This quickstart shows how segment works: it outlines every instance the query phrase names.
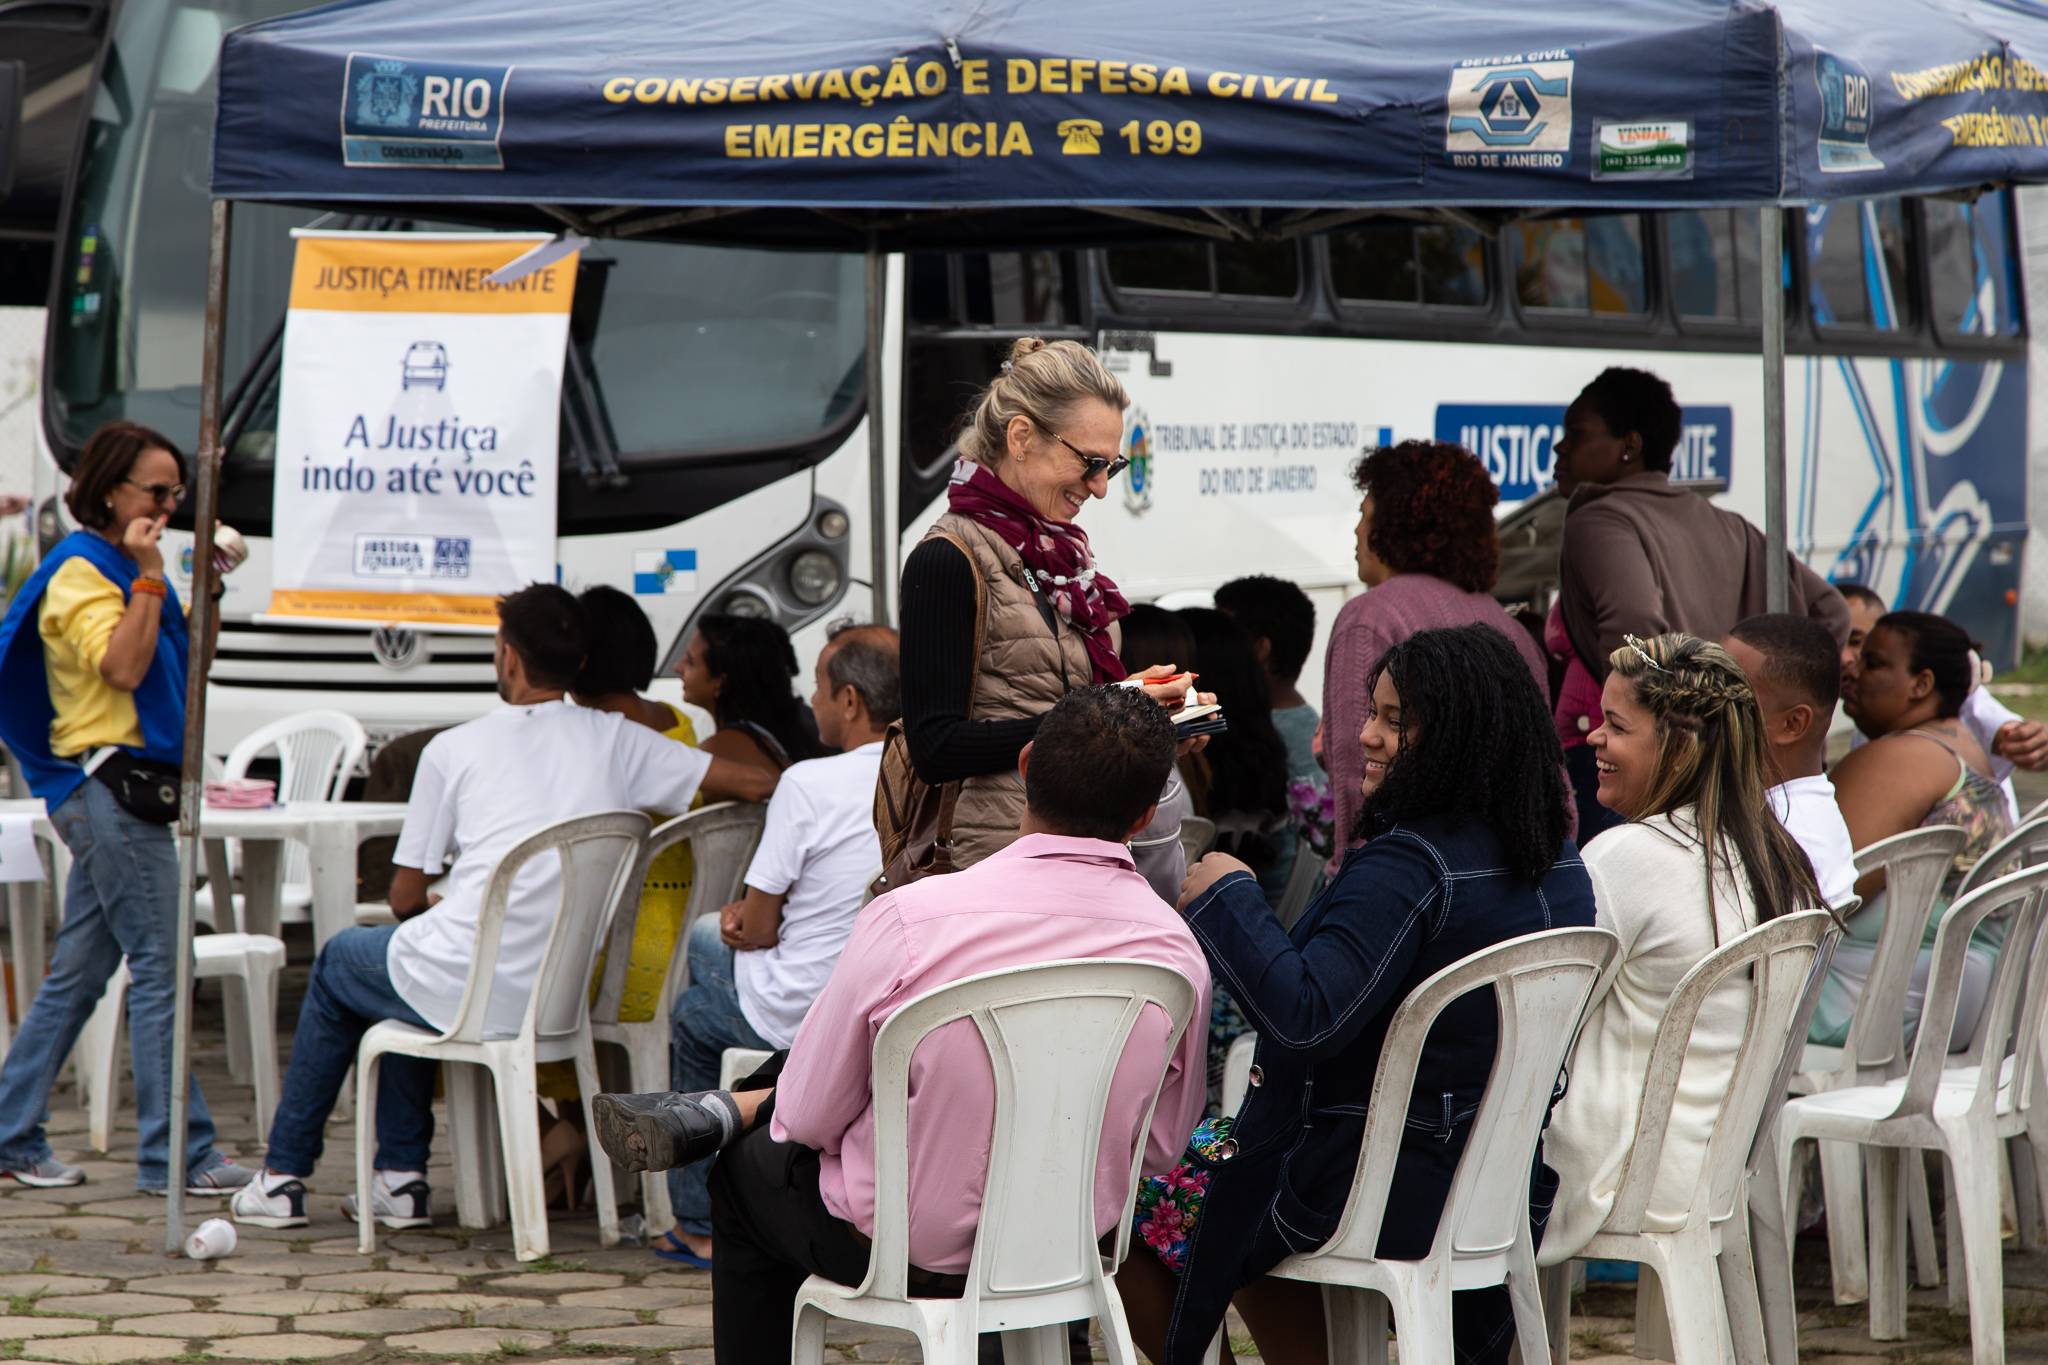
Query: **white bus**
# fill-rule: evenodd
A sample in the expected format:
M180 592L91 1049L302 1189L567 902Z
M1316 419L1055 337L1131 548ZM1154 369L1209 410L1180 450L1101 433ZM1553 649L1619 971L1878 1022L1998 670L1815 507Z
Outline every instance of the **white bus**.
M1638 364L1669 377L1688 413L1678 472L1762 521L1755 214L1711 211L1532 220L1419 213L1299 241L1192 241L1104 251L919 254L891 261L882 401L864 394L862 265L857 257L599 240L581 263L563 391L558 575L566 587L606 582L637 593L674 658L702 610L766 613L790 628L807 663L831 618L869 615L870 534L905 554L941 503L959 416L1017 335L1069 336L1100 345L1131 389L1133 467L1084 519L1106 571L1135 599L1202 590L1250 571L1293 577L1318 597L1324 626L1354 584L1352 463L1366 447L1415 436L1457 440L1480 452L1500 483L1510 531L1501 595L1544 606L1559 509L1542 498L1563 406L1605 365ZM1788 214L1789 446L1794 547L1823 572L1962 619L2002 666L2015 658L2026 503L2026 341L2013 204L1998 193L1974 201L1890 199ZM215 61L226 29L303 7L288 0L123 0L103 45L66 198L48 320L36 490L39 540L63 535L62 470L98 423L127 416L195 445ZM475 636L265 622L277 376L293 227L317 221L312 212L241 204L235 217L226 359L224 519L250 536L252 561L229 580L207 739L216 753L276 715L327 705L357 714L377 737L475 715L495 703L488 641ZM879 408L891 464L885 525L870 525L865 420ZM433 225L321 214L322 225L397 230Z
M1607 365L1654 369L1671 382L1687 417L1673 472L1760 524L1764 520L1756 212L1715 210L1491 223L1474 218L1359 227L1296 243L1199 242L1066 255L913 257L909 271L902 503L910 530L925 525L951 459L946 445L964 393L996 371L1004 338L1035 327L1098 342L1133 396L1127 439L1135 461L1107 502L1083 514L1103 566L1133 598L1183 594L1253 571L1293 578L1318 598L1323 627L1355 583L1353 465L1364 448L1415 437L1454 440L1481 455L1502 490L1504 601L1548 607L1563 509L1546 489L1565 405ZM1894 604L1944 612L1966 624L2001 668L2016 660L2026 508L2027 346L2014 204L1995 192L1973 201L1894 199L1788 212L1788 506L1793 547L1824 576L1869 584Z

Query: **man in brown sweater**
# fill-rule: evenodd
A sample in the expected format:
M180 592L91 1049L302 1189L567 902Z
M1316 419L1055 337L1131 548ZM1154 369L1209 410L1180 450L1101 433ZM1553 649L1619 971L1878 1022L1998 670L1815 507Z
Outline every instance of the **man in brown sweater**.
M1682 414L1666 381L1645 371L1611 367L1589 384L1565 414L1566 437L1557 444L1557 479L1570 498L1560 559L1562 619L1574 650L1597 680L1605 680L1609 656L1629 633L1645 638L1676 630L1717 641L1743 619L1767 611L1767 553L1764 533L1745 518L1669 481L1671 459L1682 430ZM1840 592L1788 552L1789 611L1824 623L1840 645L1849 629L1848 607Z

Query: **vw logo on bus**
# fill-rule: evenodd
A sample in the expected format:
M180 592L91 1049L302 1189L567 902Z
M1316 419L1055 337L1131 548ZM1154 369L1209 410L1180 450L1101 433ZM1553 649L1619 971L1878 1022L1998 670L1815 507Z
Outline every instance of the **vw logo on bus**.
M416 631L400 627L386 626L377 628L372 632L372 649L377 662L389 669L406 669L418 662L421 654L421 640Z

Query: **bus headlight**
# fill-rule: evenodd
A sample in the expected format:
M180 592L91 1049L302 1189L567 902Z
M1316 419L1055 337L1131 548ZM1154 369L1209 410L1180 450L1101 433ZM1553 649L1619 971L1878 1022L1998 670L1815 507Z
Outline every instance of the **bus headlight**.
M804 606L815 607L827 602L839 590L841 579L837 564L827 553L810 549L792 559L788 573L789 586L792 593Z
M849 520L845 513L836 509L827 511L820 516L817 523L819 533L828 539L837 540L845 537L849 529Z
M722 605L723 612L732 616L746 618L772 618L773 612L769 604L758 595L747 591L739 591L728 596Z

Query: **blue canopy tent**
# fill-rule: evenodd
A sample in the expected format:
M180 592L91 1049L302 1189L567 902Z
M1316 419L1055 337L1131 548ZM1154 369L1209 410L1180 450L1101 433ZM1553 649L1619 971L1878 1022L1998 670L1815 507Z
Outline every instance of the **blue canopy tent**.
M230 33L222 50L212 176L215 205L202 403L194 609L206 611L219 455L220 344L229 202L256 200L601 236L863 251L869 256L869 393L879 390L881 253L1097 245L1183 233L1238 239L1289 238L1380 215L1444 214L1488 228L1529 212L1721 205L1763 206L1763 279L1781 279L1782 205L1900 193L1959 192L2048 177L2048 7L2021 0L1560 1L1539 7L1480 0L1328 0L1249 7L875 0L860 7L801 0L710 7L663 0L347 0ZM1783 290L1763 289L1768 535L1784 546ZM204 688L192 689L184 847L194 851ZM877 611L885 611L890 550L874 537ZM876 507L883 506L881 424L869 423ZM1783 553L1774 554L1773 601L1783 603Z

